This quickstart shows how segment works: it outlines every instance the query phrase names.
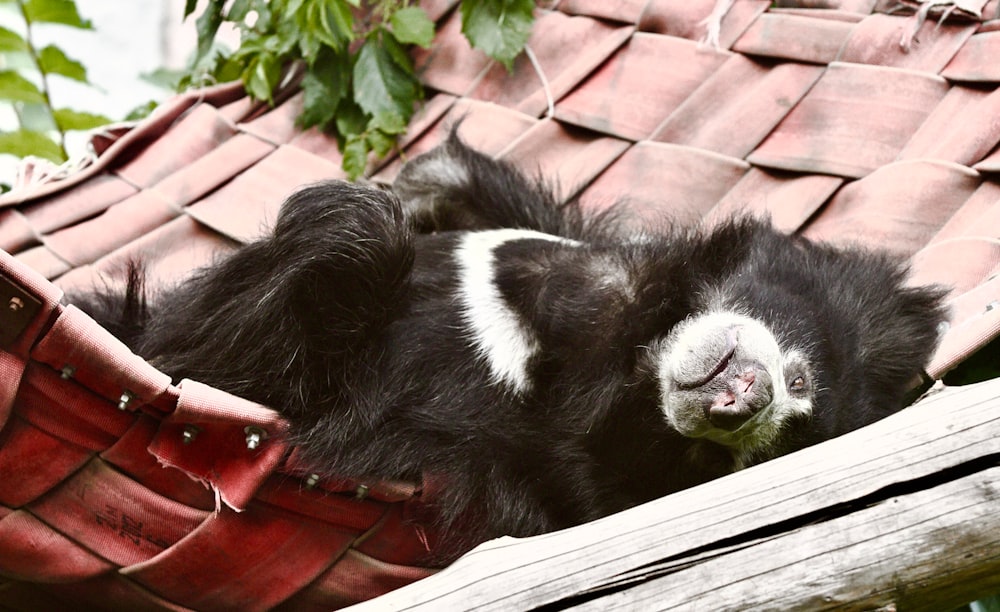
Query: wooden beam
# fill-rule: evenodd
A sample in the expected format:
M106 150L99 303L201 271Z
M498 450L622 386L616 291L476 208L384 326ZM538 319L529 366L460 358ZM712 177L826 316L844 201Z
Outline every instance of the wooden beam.
M541 606L603 610L620 608L695 609L946 609L1000 591L1000 407L999 379L975 385L942 389L912 407L862 430L580 527L526 539L503 538L482 544L441 573L357 607L361 610L527 609Z

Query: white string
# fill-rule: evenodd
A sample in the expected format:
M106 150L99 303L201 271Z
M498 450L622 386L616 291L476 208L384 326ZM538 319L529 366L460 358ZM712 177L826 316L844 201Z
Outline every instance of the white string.
M718 49L720 45L721 27L722 21L736 0L716 0L715 4L711 12L700 24L706 26L706 33L703 39L704 43L714 48Z
M554 115L554 99L547 79L537 59L530 46L526 45L525 50L526 55L531 63L542 84L543 90L545 94L547 102L547 107L546 118L552 118Z

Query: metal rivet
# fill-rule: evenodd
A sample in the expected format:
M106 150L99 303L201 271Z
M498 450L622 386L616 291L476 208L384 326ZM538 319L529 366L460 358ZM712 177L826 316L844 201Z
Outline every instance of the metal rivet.
M13 312L17 312L23 309L25 305L22 299L18 297L11 297L8 303L8 309Z
M307 489L313 489L318 483L320 478L318 474L313 473L308 476L305 481L305 485Z
M121 395L117 406L119 410L125 411L129 406L133 400L134 396L132 392L124 390Z
M356 492L356 499L361 500L365 499L369 493L369 486L362 484L357 487Z
M65 364L61 370L60 377L64 380L69 380L75 375L76 369L75 367L69 364Z
M258 448L263 440L267 439L267 432L260 428L255 426L247 426L244 430L246 437L246 445L249 450L254 450Z
M200 431L198 427L189 424L185 426L184 430L182 432L182 440L183 444L187 445L192 443L197 437L199 432Z
M986 305L985 312L990 312L998 308L1000 308L1000 301L998 301L994 300Z

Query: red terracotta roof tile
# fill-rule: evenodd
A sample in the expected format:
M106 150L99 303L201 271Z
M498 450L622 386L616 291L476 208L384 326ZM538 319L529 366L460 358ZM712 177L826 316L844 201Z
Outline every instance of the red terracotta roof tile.
M805 235L812 238L840 242L876 244L908 258L929 241L973 194L980 185L980 176L966 167L946 162L922 160L889 163L864 178L844 186L834 197L826 208L805 230Z
M947 82L938 77L920 72L837 62L832 64L812 89L748 158L752 163L782 169L824 173L858 178L895 159L912 135L948 91Z
M681 104L652 134L653 140L693 146L740 158L745 157L764 139L806 93L823 73L822 68L798 63L788 63L770 67L740 55L733 55ZM732 83L740 83L741 87L734 90Z
M898 155L900 159L927 158L946 160L970 166L980 160L1000 142L1000 122L995 119L1000 116L1000 91L991 92L964 86L953 86Z
M592 182L596 176L606 168L629 147L630 143L552 120L544 120L532 127L519 139L501 153L500 157L507 159L527 172L539 176L557 188L563 200L571 198L581 189Z
M57 284L66 291L73 288L89 289L95 286L124 287L128 263L132 261L140 263L147 276L147 284L154 292L157 287L170 287L189 275L192 270L208 265L236 247L238 243L221 235L187 215L181 215L107 255L91 265L79 267L58 279Z
M995 83L1000 82L1000 62L995 61L1000 55L1000 30L981 32L971 37L963 47L959 50L941 73L946 78L953 81L988 83Z
M253 110L260 107L260 103L248 97L242 97L232 101L225 105L218 108L218 111L222 117L235 124L243 120L253 114Z
M428 86L440 91L460 96L468 92L471 88L485 72L491 62L490 58L477 49L473 49L461 32L461 15L456 10L440 25L430 50L416 49L413 54L416 68L423 82Z
M536 119L505 107L485 102L464 98L450 106L445 114L432 126L423 131L421 135L406 146L406 158L411 158L429 150L444 140L454 126L459 125L458 135L469 143L476 143L477 149L489 155L497 155L520 135L537 123ZM403 162L401 158L395 158L375 173L373 179L389 182L397 175Z
M975 32L978 26L973 23L940 24L932 19L926 20L916 33L912 33L912 19L908 17L873 14L854 27L842 51L839 61L882 65L919 70L936 73L942 70ZM904 46L902 39L912 35L913 42Z
M129 161L115 169L116 174L136 186L147 187L206 154L237 133L235 127L210 106L202 104L194 107L190 113L183 117L177 129L169 131L164 138L157 140Z
M446 13L458 4L459 0L419 0L419 6L424 9L427 13L431 20L436 21L440 20Z
M134 186L118 177L111 174L103 174L97 176L76 188L38 202L32 202L20 208L26 219L38 234L49 233L59 228L77 223L101 213L109 207L137 193L138 189Z
M828 14L821 17L773 12L761 15L733 45L733 50L751 55L787 59L824 64L834 61L839 57L841 50L854 28L854 24L842 19L832 18Z
M0 248L9 252L18 252L38 242L38 237L34 229L21 212L17 209L0 209Z
M208 226L237 241L246 242L257 238L272 226L281 203L295 189L307 183L343 176L343 171L329 162L294 147L282 146L256 164L251 172L244 172L222 187L186 209L187 213Z
M582 15L631 24L636 24L647 2L646 0L564 0L556 4L558 9L572 15Z
M426 132L434 127L456 104L459 99L449 94L443 93L437 93L424 103L422 107L417 110L408 127L407 133L401 136L398 147L403 148L407 147L417 139L423 136ZM468 114L467 110L461 111ZM463 100L463 105L467 103Z
M956 238L950 240L934 243L915 254L913 258L913 278L915 283L926 284L936 284L950 288L957 295L974 289L990 277L1000 272L1000 245L996 241L979 238ZM955 261L964 261L964 265L956 269Z
M326 133L316 127L313 127L303 131L298 132L287 144L313 154L339 166L342 162L343 156L339 151L336 139L333 135Z
M996 202L1000 201L1000 184L989 181L984 181L962 206L945 224L933 238L929 244L966 237L980 237L990 239L994 238L1000 225L1000 207L996 206Z
M712 223L735 214L759 217L767 215L778 228L790 233L798 231L845 181L839 177L815 174L799 174L768 170L754 167L727 193L723 196L707 216L706 221Z
M261 139L276 145L286 144L302 132L296 125L296 118L301 114L304 104L304 95L300 93L292 97L287 101L273 109L240 124L240 129Z
M685 2L679 2L675 0L649 0L640 18L639 30L698 41L705 40L708 34L706 23L717 3L717 0L693 0ZM735 40L760 16L766 11L771 2L764 0L743 0L731 3L731 7L722 18L718 41L719 48L726 49L730 48Z
M940 344L927 370L932 377L939 377L953 368L970 355L970 347L981 347L994 338L1000 336L1000 309L997 298L1000 294L1000 275L995 275L979 286L953 299L949 303L951 310L951 324L941 338Z
M110 207L99 216L55 232L44 238L45 245L59 257L75 267L95 261L105 254L126 244L165 223L179 214L179 210L151 189L138 193Z
M973 169L985 173L1000 173L1000 149L994 151L980 162L973 165Z
M52 279L59 277L73 268L63 259L56 256L53 252L43 245L39 245L17 253L17 259L40 273L47 278Z
M584 207L602 209L613 203L624 200L630 209L654 225L668 220L683 223L698 222L728 190L734 186L747 171L749 167L744 161L689 147L653 142L640 142L633 146L604 172L582 193L581 202Z
M237 134L204 155L199 163L184 166L150 187L168 201L180 208L204 197L210 192L261 160L276 149L274 145L247 134Z
M604 64L576 90L557 103L555 116L561 120L615 136L636 140L648 137L659 124L729 58L728 53L701 47L696 43L662 35L636 33L622 50Z
M538 67L527 54L522 55L514 62L513 71L509 73L503 65L495 63L469 95L473 98L497 103L536 117L544 113L550 104L561 98L627 41L632 33L632 28L613 25L587 18L569 16L557 11L540 14L527 45Z

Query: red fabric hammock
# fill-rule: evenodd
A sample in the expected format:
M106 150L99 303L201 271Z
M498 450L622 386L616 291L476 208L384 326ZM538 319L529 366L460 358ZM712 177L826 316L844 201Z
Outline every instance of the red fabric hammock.
M417 484L380 482L321 482L296 467L295 456L280 440L286 424L271 410L188 379L172 386L170 378L140 359L78 309L60 304L61 291L26 266L0 251L0 341L0 577L0 596L6 605L28 609L49 609L82 604L120 609L268 609L280 604L288 610L328 609L368 599L433 573L426 560L433 543L432 531L414 520L424 502Z

